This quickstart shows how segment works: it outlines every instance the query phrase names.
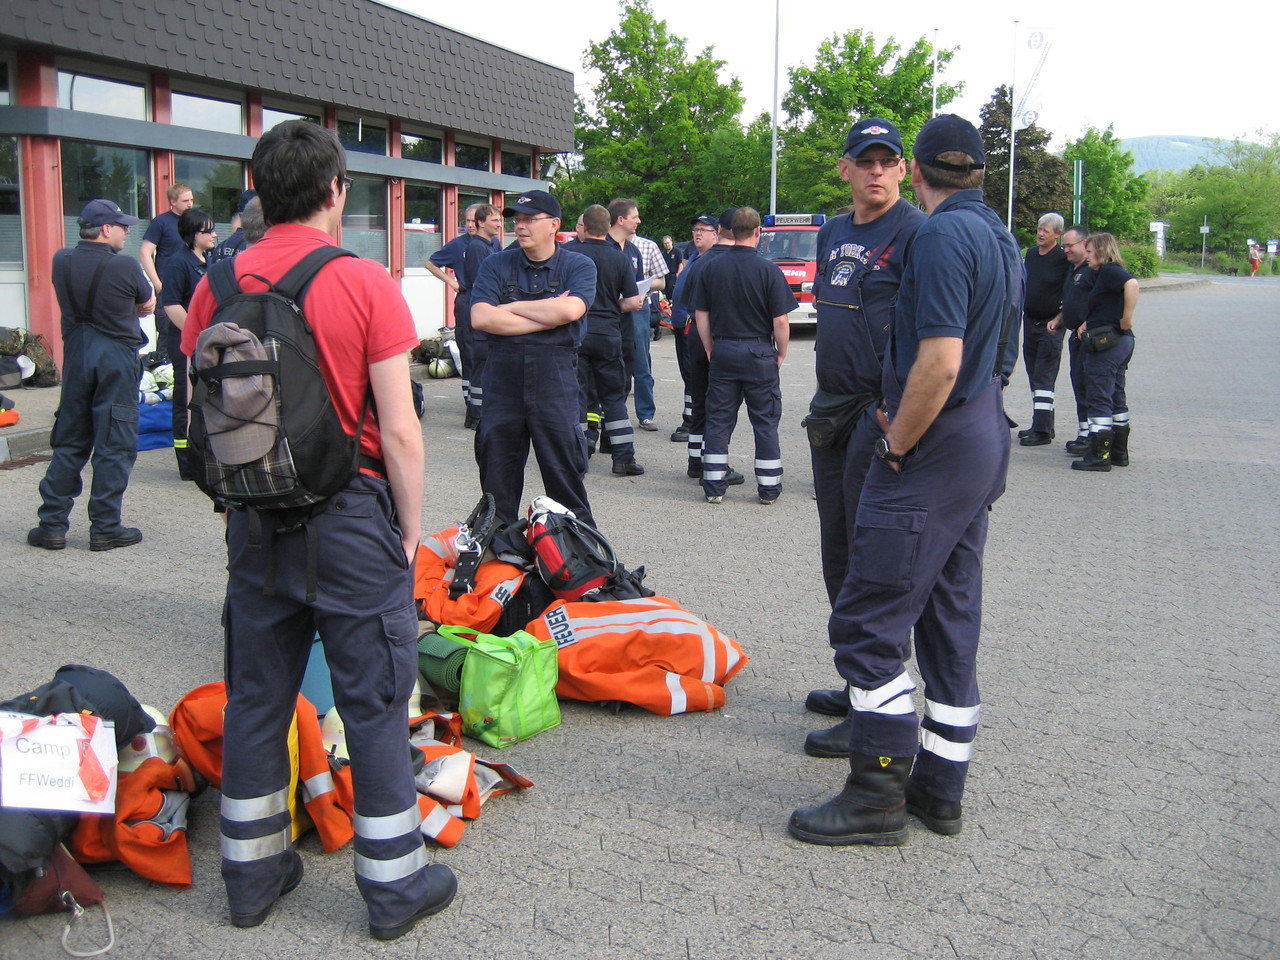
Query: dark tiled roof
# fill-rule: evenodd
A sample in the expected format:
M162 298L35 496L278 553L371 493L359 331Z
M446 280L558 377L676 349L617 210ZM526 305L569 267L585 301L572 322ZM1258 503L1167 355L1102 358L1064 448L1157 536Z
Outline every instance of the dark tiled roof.
M560 152L573 146L573 74L369 0L205 0L15 0L0 21L0 40L49 46L66 51L187 76L409 120Z

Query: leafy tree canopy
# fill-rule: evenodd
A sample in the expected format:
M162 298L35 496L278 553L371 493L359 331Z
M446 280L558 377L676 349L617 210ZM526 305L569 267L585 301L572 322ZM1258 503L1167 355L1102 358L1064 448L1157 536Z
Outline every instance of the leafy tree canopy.
M1083 189L1082 202L1084 222L1092 232L1107 231L1122 239L1145 240L1149 235L1149 219L1145 202L1148 190L1148 181L1133 171L1134 157L1114 135L1113 128L1109 126L1104 132L1090 127L1082 137L1066 146L1065 157L1068 161L1083 160Z
M1040 216L1050 212L1059 212L1069 224L1072 204L1070 167L1063 159L1050 153L1047 148L1052 134L1034 124L1017 132L1015 143L1015 187L1013 232L1023 244L1033 242ZM980 111L982 136L987 162L984 184L984 199L1004 218L1008 211L1010 122L1011 115L1010 92L1006 85L997 88L991 99Z

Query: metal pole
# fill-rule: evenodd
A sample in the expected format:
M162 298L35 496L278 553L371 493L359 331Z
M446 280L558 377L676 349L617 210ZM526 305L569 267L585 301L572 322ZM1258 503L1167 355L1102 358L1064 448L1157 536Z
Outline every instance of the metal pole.
M932 77L932 94L931 117L937 116L937 106L938 94L937 83L938 61L938 48L937 44L938 30L936 27L934 31L933 52Z
M773 99L771 133L771 142L770 199L769 212L774 215L777 211L777 185L779 74L780 18L780 0L775 0L775 47L773 89Z
M1202 235L1202 252L1201 269L1203 273L1205 268L1206 252L1207 252L1208 220L1207 215L1205 215L1203 227L1201 231Z
M1019 21L1014 20L1014 42L1013 69L1010 87L1009 159L1009 175L1007 216L1006 225L1011 234L1014 210L1015 154L1016 132L1016 119L1014 115L1016 104L1017 53L1018 43L1018 27Z

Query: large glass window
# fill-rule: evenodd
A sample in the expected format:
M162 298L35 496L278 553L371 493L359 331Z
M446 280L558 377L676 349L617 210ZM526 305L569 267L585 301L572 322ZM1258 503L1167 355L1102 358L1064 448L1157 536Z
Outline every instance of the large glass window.
M489 147L459 142L455 144L455 165L464 168L487 171L491 169Z
M66 71L58 71L58 106L61 108L139 120L148 120L146 88L142 85Z
M16 137L0 137L0 268L20 268L23 263L23 245L18 154L18 141Z
M239 102L183 93L174 91L171 98L171 122L175 125L210 131L237 134L244 134L243 105Z
M440 248L443 242L442 228L439 219L441 200L441 188L438 184L406 182L405 187L405 219L404 230L406 267L419 267L424 265L431 254Z
M358 152L385 156L387 152L387 128L362 119L353 121L339 120L337 130L340 141L349 152Z
M0 267L21 267L23 262L23 249L18 156L18 141L16 137L0 137ZM11 104L8 66L6 63L0 63L0 105Z
M319 125L321 121L320 114L279 108L263 107L263 132L267 131L280 123L291 120L304 120Z
M502 173L513 176L532 177L532 157L530 152L516 153L503 150L501 155L502 163Z
M387 194L385 181L381 178L353 176L342 218L342 245L361 257L373 260L385 266L389 264L387 228Z
M244 176L243 165L240 161L190 155L174 154L175 183L185 183L193 192L196 206L213 217L220 238L227 238L231 232L230 222L240 194L244 188Z
M442 163L443 147L442 140L438 137L401 133L401 156L406 159L435 163Z
M139 217L143 222L131 229L124 251L136 256L151 215L150 179L148 153L142 150L82 142L63 140L60 147L61 158L64 229L67 245L72 246L79 242L78 214L90 200L101 198L113 200L126 212Z

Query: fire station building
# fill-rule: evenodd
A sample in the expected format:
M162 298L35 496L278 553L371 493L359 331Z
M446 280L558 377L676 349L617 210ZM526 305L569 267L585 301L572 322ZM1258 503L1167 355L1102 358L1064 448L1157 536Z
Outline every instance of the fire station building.
M464 206L480 200L502 206L506 195L539 186L545 160L573 147L573 74L370 0L12 0L0 21L0 325L28 327L53 341L60 357L59 313L49 273L55 251L78 242L77 214L89 199L107 197L144 221L131 231L124 253L136 256L149 219L167 209L166 188L184 182L226 238L238 195L253 183L249 160L258 135L283 120L302 118L335 130L346 148L352 181L338 242L362 256L380 262L399 280L423 335L442 325L446 312L445 288L424 270L425 258L458 232Z

